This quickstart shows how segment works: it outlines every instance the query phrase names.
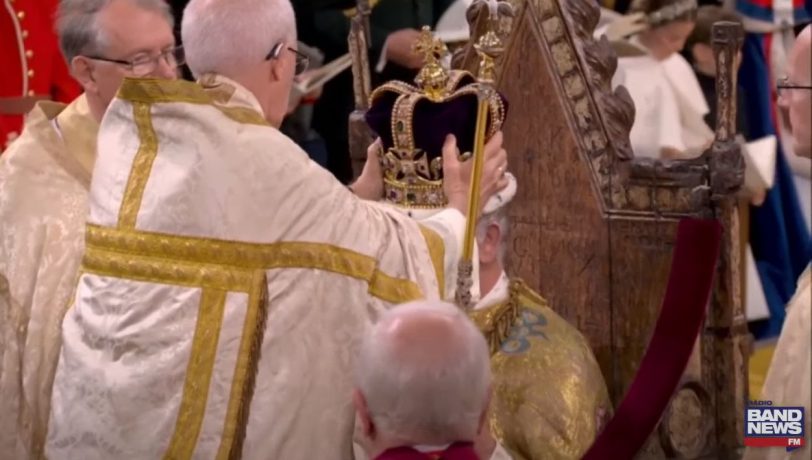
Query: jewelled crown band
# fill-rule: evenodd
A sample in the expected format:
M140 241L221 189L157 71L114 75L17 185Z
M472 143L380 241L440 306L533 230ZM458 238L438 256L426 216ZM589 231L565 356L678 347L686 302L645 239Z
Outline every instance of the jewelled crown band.
M445 69L441 63L448 52L444 43L434 38L429 28L424 27L414 49L424 55L425 63L415 79L416 86L400 81L391 81L375 89L370 97L371 103L366 118L371 128L380 136L384 149L381 156L384 183L385 201L402 207L430 209L446 207L447 201L443 189L442 148L447 134L455 135L460 153L472 152L476 128L477 105L480 94L487 94L488 110L487 137L500 130L506 115L506 104L502 97L494 91L485 92L473 75L466 71Z

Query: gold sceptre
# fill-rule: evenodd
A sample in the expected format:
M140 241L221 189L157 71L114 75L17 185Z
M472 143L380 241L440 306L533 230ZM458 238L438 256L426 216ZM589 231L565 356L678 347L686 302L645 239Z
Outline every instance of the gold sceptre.
M479 88L478 95L478 105L472 169L468 200L468 210L462 257L458 265L457 288L455 294L455 303L465 310L471 310L474 305L470 289L473 285L473 260L474 246L480 205L480 186L484 161L487 124L489 111L489 100L494 91L493 87L495 75L494 68L496 59L500 56L504 49L501 40L494 30L498 26L497 1L478 0L490 7L489 27L486 33L482 35L474 46L480 58L478 73Z

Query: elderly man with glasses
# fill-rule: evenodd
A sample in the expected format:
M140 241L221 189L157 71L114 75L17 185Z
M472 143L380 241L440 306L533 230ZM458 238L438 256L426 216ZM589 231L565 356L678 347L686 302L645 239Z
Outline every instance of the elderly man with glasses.
M56 21L61 48L71 72L84 88L84 93L68 105L47 101L38 102L29 115L22 134L0 158L0 414L0 458L40 458L46 435L53 379L61 344L60 324L73 290L82 254L89 188L96 155L96 136L102 116L125 76L174 78L183 58L182 51L176 48L172 33L173 18L163 0L62 0Z

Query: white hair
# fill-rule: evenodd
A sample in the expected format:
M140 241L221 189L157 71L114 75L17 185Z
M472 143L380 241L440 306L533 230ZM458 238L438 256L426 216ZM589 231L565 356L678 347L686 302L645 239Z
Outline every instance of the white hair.
M507 247L507 242L509 234L509 224L505 205L491 213L482 215L477 223L476 230L476 238L478 243L483 244L488 228L493 225L497 226L500 231L500 237L498 254L500 263L504 264Z
M100 12L115 0L60 0L56 20L56 28L62 53L69 64L75 56L85 54L95 54L102 53L105 43L105 31L99 26L97 18ZM165 0L129 0L144 10L157 12L165 18L171 29L174 25L174 19L168 4Z
M430 302L423 301L401 305L387 312L365 337L362 343L356 369L356 385L365 398L370 415L378 431L383 435L407 442L437 444L474 439L487 401L491 380L489 352L483 335L467 315L454 305L438 301ZM409 321L424 321L419 330L411 334L403 327L401 333L393 332L398 324L404 324ZM431 327L431 321L444 327Z
M290 0L191 0L184 10L181 28L181 34L187 65L197 77L207 73L217 73L228 77L262 62L277 43L284 42L290 45L296 41L296 28L294 12Z

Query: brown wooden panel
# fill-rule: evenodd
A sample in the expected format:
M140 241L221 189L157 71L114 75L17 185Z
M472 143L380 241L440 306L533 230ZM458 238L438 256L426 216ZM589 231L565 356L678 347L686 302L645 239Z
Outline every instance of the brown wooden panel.
M610 224L612 268L612 325L615 360L614 379L617 390L615 394L619 399L624 395L635 374L651 336L660 308L669 274L676 228L676 221L616 218Z
M569 124L566 109L559 97L560 88L552 73L541 69L551 69L551 62L539 35L534 11L528 9L514 24L514 38L527 46L512 48L504 60L505 72L525 75L533 69L534 78L521 80L520 84L512 84L510 79L504 80L500 88L510 102L509 122L505 126L506 146L510 156L510 164L519 184L515 202L522 205L511 206L513 253L510 262L512 271L548 299L554 309L584 333L589 340L603 369L607 372L611 369L611 349L610 332L606 325L610 320L608 232L593 185L589 168L585 168L576 137Z

